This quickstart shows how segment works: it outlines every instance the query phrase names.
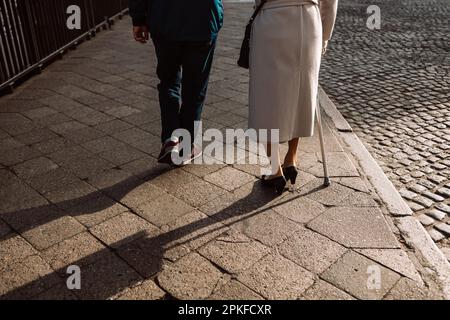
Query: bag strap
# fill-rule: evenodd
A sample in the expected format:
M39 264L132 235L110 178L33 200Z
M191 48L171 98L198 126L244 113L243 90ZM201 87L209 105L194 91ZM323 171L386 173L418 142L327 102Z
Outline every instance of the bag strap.
M268 1L266 0L261 0L261 2L256 8L253 14L250 19L251 23L254 20L261 10L266 2Z

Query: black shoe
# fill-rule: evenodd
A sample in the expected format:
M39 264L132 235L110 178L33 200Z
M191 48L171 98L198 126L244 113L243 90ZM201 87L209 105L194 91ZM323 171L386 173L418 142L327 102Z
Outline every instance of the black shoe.
M275 188L277 194L281 195L283 192L286 186L287 182L284 176L280 176L275 178L271 178L270 176L263 175L262 177L262 181L263 185L264 185L271 188Z
M283 174L286 178L286 180L290 180L291 184L294 185L295 185L298 174L298 169L294 166L289 166L291 167L283 168L282 167L283 173Z
M178 153L179 151L179 142L170 140L163 144L161 151L158 157L158 163L173 165L172 157L174 153Z

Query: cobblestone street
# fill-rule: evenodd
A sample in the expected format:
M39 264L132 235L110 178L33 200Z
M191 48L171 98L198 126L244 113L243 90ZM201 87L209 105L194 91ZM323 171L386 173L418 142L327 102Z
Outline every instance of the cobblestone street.
M323 67L322 86L397 188L430 234L450 260L450 130L450 2L446 0L415 0L403 1L341 0L335 33ZM376 4L381 8L382 30L371 31L366 26L368 6Z
M131 22L128 16L92 39L83 43L8 95L0 98L0 299L221 299L293 300L342 299L450 299L449 264L354 133L338 131L337 122L324 102L324 132L332 185L323 187L323 167L318 136L302 139L299 148L299 178L295 186L278 197L261 185L258 165L218 162L213 165L192 165L176 168L157 164L161 132L154 47L134 42L131 33ZM203 129L246 129L248 114L248 72L236 65L244 28L253 7L249 4L226 3L226 24L220 34L204 115ZM346 115L364 139L367 129L382 127L385 120L397 121L385 94L364 105L365 82L352 79L363 77L362 68L348 59L359 56L353 51L337 59L337 51L345 48L339 22L336 41L331 44L329 60L324 71L324 85L342 110L352 108L354 100L366 108L363 115L373 113L376 126L358 119L358 104ZM433 171L426 181L438 176L448 178L448 165L442 157L449 137L439 133L438 126L448 124L448 112L443 121L434 123L436 139L419 143L423 149L432 140L436 145L417 152ZM415 114L402 109L405 101L413 101L414 92L401 87L395 94L403 119L390 127L400 130L402 124L419 134L422 126L413 129L405 120ZM417 98L417 102L431 108L448 93L443 91L447 82L439 80L429 99ZM81 290L67 287L68 267L80 267ZM234 156L242 156L244 148L234 141L230 144ZM447 181L441 181L434 186L443 198ZM376 130L374 135L387 143L398 137L384 138L383 132ZM381 121L379 102L390 114ZM446 207L431 200L430 206L445 212ZM379 190L380 184L387 187L391 202ZM384 64L364 70L382 70ZM423 199L435 197L437 193L425 194ZM383 146L398 157L392 146ZM342 10L347 11L348 2L343 1ZM336 70L328 66L334 59ZM430 116L416 113L423 120ZM379 154L377 144L371 150ZM385 169L396 164L386 162ZM320 93L321 102L327 95Z

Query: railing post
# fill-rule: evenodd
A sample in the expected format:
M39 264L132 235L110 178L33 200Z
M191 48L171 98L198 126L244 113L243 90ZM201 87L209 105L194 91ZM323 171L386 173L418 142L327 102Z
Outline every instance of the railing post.
M31 35L30 39L31 38L33 43L33 47L35 52L35 56L37 61L41 59L41 54L40 56L39 48L37 43L37 39L35 27L35 21L32 14L30 6L29 0L24 0L25 2L25 7L27 14L28 18L29 28Z

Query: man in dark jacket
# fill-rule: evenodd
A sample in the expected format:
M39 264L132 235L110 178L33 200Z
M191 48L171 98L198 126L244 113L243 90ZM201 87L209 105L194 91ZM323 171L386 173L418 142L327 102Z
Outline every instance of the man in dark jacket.
M133 32L135 40L142 43L146 43L150 34L154 44L158 62L157 73L160 80L158 87L161 112L162 128L162 149L159 158L159 162L172 164L172 154L178 151L179 141L177 137L173 136L173 132L178 129L187 129L194 140L194 122L200 120L205 99L217 36L223 22L223 9L222 0L129 0L129 8L133 23ZM198 148L193 147L189 155L183 155L189 162L202 154Z

